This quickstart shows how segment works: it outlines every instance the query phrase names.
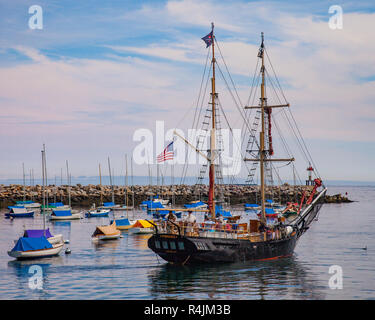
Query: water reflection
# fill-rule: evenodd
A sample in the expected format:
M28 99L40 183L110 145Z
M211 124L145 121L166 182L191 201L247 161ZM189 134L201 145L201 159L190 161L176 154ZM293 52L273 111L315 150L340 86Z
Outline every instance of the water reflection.
M60 256L55 256L57 257L52 257L40 259L24 260L15 260L9 261L7 265L9 271L14 274L15 284L17 287L17 295L13 298L30 299L46 299L50 298L49 289L50 289L49 278L49 274L54 271L54 267L64 265L64 259ZM33 282L34 284L33 277L40 275L40 282L41 288L39 289L32 286ZM41 268L36 274L36 269L32 269L33 266L37 266ZM31 280L32 284L29 284Z
M294 256L292 257L274 261L258 262L251 262L216 265L184 266L175 266L168 264L164 264L150 272L148 277L150 285L150 295L156 299L176 299L182 295L187 298L202 299L293 299L297 298L301 299L324 299L324 294L321 293L318 287L314 285L314 279L309 269L301 265Z
M118 248L120 243L120 239L115 239L111 240L100 240L92 241L93 246L96 252L97 251L101 251L109 248L114 249Z

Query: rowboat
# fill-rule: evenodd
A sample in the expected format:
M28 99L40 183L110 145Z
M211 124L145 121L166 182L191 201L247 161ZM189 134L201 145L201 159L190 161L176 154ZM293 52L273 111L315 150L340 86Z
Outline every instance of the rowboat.
M5 217L8 218L18 218L33 217L34 215L34 211L26 208L14 207L10 207L10 212L5 214Z
M72 213L71 210L53 210L52 213L49 218L51 220L75 220L80 219L82 218L81 213Z
M27 259L47 257L58 255L63 248L64 243L60 242L53 244L49 242L45 236L32 238L26 237L20 237L12 250L8 251L8 255L14 258L19 259Z
M109 214L111 210L109 209L94 209L87 211L85 215L87 218L94 217L108 217Z
M120 238L121 234L121 232L120 231L116 229L116 225L113 222L111 225L105 226L97 226L93 234L92 235L92 240L112 240Z
M134 223L133 227L129 229L129 232L133 234L150 234L154 233L154 229L153 225L149 222L145 220L138 220Z
M130 220L127 218L121 218L117 219L117 217L114 221L113 219L110 224L114 224L116 228L116 229L124 231L131 229L134 225L136 221Z

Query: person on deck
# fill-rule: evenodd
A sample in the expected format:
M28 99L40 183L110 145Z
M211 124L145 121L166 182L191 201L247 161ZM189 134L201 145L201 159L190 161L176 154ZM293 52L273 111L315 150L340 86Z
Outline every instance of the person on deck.
M173 211L169 211L168 215L166 217L167 221L170 221L175 222L177 219L177 217L174 213L173 215Z
M173 214L173 211L169 211L168 215L166 217L166 223L165 221L167 232L170 233L174 233L175 229L175 226L172 225L174 224L168 223L169 221L175 223L177 220L177 216Z
M192 233L194 228L196 225L196 218L192 213L192 211L188 211L188 215L185 219L184 221L186 226L186 231L188 235Z

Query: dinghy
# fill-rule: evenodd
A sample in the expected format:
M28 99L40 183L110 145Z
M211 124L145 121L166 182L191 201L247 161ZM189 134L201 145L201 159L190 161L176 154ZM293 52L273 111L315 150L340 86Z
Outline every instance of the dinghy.
M37 238L43 236L45 236L49 242L53 245L64 243L63 236L62 234L52 235L50 232L49 228L45 229L47 230L39 229L29 229L24 231L23 237L28 238ZM15 243L17 242L15 239Z
M129 233L130 232L133 234L150 234L154 233L154 228L152 224L145 220L137 220L133 227L129 229Z
M39 203L37 203L31 200L27 200L29 201L16 201L16 206L23 206L23 207L31 209L31 208L35 208L39 209L41 206L41 204Z
M111 210L109 209L101 209L97 208L99 209L93 209L88 211L85 215L87 218L96 217L108 217L109 214Z
M8 218L18 218L33 217L34 215L34 211L26 208L18 207L10 207L10 212L5 214L5 217Z
M97 226L93 234L92 235L92 240L112 240L120 238L121 234L121 232L120 231L116 229L116 225L113 222L111 225L105 226Z
M72 220L81 219L82 217L80 213L72 213L72 211L70 210L53 210L52 213L49 218L51 220Z
M31 238L27 237L20 237L13 249L10 251L8 251L8 255L14 258L19 259L28 259L49 257L53 256L58 255L63 248L64 243L51 244L44 235L40 237Z
M134 225L136 221L130 220L127 218L121 218L117 219L116 217L116 219L111 221L111 224L114 224L116 228L116 229L125 231L130 229L133 228Z

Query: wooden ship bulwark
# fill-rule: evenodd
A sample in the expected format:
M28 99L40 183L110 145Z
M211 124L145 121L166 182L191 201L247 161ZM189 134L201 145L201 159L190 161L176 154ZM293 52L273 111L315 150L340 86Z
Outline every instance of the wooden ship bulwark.
M200 224L180 222L176 223L168 220L158 224L154 223L155 233L148 241L148 247L165 260L174 264L218 263L275 259L292 255L298 240L306 231L317 216L322 205L327 191L319 177L314 180L315 185L305 204L303 196L297 213L290 216L280 216L277 223L273 225L267 225L265 186L265 172L272 162L294 162L294 158L277 159L272 157L273 151L271 133L271 112L273 108L288 108L290 104L267 105L265 86L264 36L262 32L262 40L258 55L261 60L261 94L259 106L244 107L251 109L258 109L260 113L261 128L259 133L258 156L254 158L244 158L244 160L259 163L260 169L260 181L261 207L259 220L250 220L249 223L220 222L216 220L215 205L215 159L218 153L215 149L216 139L216 100L218 95L215 89L215 45L214 28L212 23L212 32L203 39L212 50L211 68L212 72L211 85L211 111L210 148L206 156L202 154L207 160L209 171L209 181L208 204L211 219ZM176 211L181 209L167 209ZM191 144L185 141L189 145L194 148ZM318 191L321 186L322 190Z

